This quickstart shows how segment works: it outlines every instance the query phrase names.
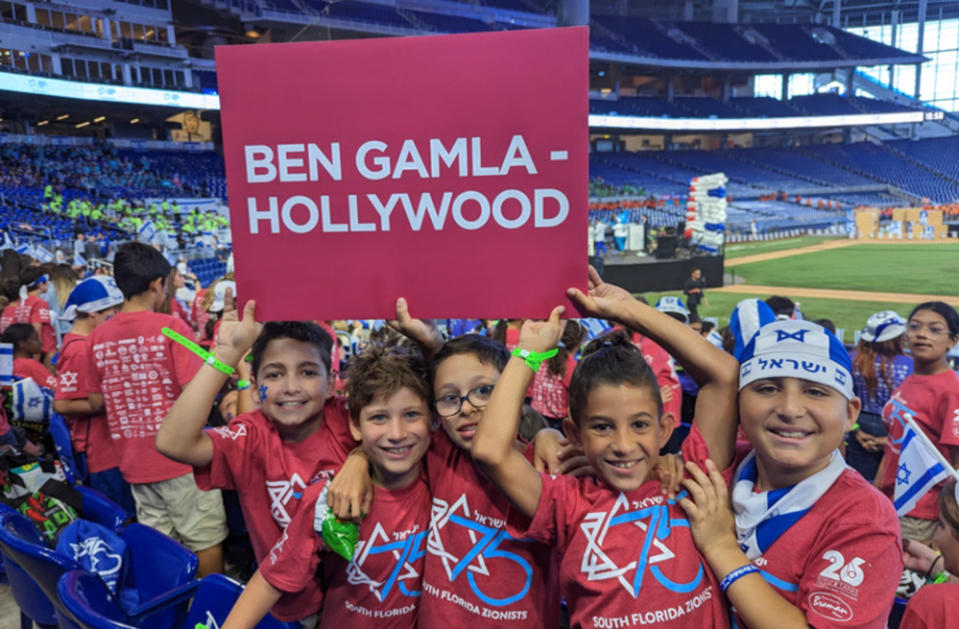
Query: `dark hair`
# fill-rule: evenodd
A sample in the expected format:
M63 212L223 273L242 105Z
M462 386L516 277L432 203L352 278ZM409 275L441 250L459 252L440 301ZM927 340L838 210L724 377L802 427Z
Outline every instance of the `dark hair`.
M863 379L870 397L876 395L878 384L878 376L876 366L876 359L880 358L879 372L881 373L886 386L891 390L891 372L895 357L904 353L902 344L903 336L901 335L895 338L882 342L870 342L861 338L856 350L856 354L852 361L853 374L859 373Z
M791 317L795 310L795 303L789 298L781 296L772 296L765 300L765 302L773 311L778 316L783 315Z
M836 335L836 327L833 321L827 318L820 318L812 322L827 330L834 335Z
M380 343L372 343L361 354L353 358L350 363L346 390L350 414L353 421L358 422L362 409L381 396L387 398L404 388L409 388L429 406L431 399L431 389L426 361L419 350L407 343L384 344Z
M0 277L7 278L14 278L19 280L20 266L20 258L14 249L8 248L0 252Z
M558 348L558 353L547 361L547 374L555 376L565 376L567 364L569 356L576 354L582 342L586 332L584 327L574 320L568 320L564 329L561 339L562 346Z
M8 277L0 282L0 293L9 300L9 304L20 300L20 296L19 293L21 285L20 280L14 277Z
M953 538L959 540L959 502L956 501L955 492L956 479L950 479L944 486L939 495L939 510L942 517L952 530L950 532Z
M162 254L151 246L137 242L128 242L119 246L114 259L114 276L117 285L126 300L146 292L150 284L158 278L165 279L170 271L170 264Z
M315 323L304 321L271 321L264 324L262 329L251 349L252 357L252 372L256 376L265 351L271 341L286 338L300 342L309 343L315 347L328 374L331 369L331 354L333 342L330 336L322 327Z
M430 366L430 381L434 379L438 366L445 360L455 355L468 354L474 355L480 363L491 366L501 372L504 368L509 359L510 353L504 345L486 337L476 334L467 334L455 338L445 343L433 359Z
M522 438L528 442L532 442L539 431L549 426L544 416L529 405L523 404L521 411L521 415L518 433Z
M21 284L29 287L35 283L45 272L38 266L29 266L21 269L20 280Z
M0 338L0 342L5 343L12 344L15 348L22 343L29 341L37 332L33 325L28 323L14 323L7 327Z
M707 334L713 330L716 326L715 322L704 320L702 322L702 333Z
M627 332L621 329L616 329L611 332L590 342L584 350L583 355L572 375L569 393L570 417L577 423L581 420L586 408L589 394L598 387L604 385L627 385L639 388L647 388L657 402L657 417L662 416L663 406L658 384L655 376L638 347L632 343Z
M953 306L941 301L928 301L920 304L914 308L907 319L908 322L917 312L924 310L930 310L940 315L945 320L949 330L949 335L954 338L959 335L959 314Z

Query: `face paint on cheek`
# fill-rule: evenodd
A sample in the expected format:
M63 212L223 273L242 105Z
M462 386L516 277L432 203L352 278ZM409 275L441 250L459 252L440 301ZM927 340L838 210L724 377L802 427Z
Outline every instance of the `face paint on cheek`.
M267 386L262 384L259 388L259 400L261 404L264 402L267 396Z

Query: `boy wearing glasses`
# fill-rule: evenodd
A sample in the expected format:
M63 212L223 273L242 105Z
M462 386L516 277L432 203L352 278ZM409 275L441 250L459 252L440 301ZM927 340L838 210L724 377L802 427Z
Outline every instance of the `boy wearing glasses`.
M426 458L428 483L433 496L419 614L419 627L516 627L557 627L559 618L560 594L550 546L515 537L509 533L511 524L528 525L516 522L508 501L475 465L470 452L475 431L496 382L510 355L504 346L479 335L465 335L445 343L433 359L430 370L433 384L434 408L442 429L436 431ZM353 454L337 478L343 485L350 486L360 478L368 478L368 464L361 452ZM532 461L534 446L517 443Z

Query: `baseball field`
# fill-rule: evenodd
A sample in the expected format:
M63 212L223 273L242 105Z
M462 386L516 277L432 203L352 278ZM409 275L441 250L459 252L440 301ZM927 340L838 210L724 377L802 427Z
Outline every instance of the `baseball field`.
M845 331L845 341L852 343L854 331L863 327L869 315L880 310L890 309L906 316L914 305L930 299L940 299L959 306L959 242L875 242L863 243L842 238L803 237L791 239L731 245L726 250L726 287L706 290L706 304L699 307L701 317L718 317L720 326L726 325L731 311L740 300L750 297L766 298L772 295L783 295L797 301L806 319L828 318ZM653 305L661 294L651 292L645 296ZM682 295L678 291L663 294Z

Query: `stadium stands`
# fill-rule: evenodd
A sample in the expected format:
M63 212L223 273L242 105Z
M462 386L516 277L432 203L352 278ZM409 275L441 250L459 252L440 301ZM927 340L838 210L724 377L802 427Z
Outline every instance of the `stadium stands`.
M787 102L767 97L735 97L726 102L707 97L677 96L670 102L662 98L648 96L636 97L625 96L615 100L590 100L590 113L598 114L704 118L803 117L814 115L838 115L916 111L912 108L881 100L858 97L847 97L832 93L795 96Z

